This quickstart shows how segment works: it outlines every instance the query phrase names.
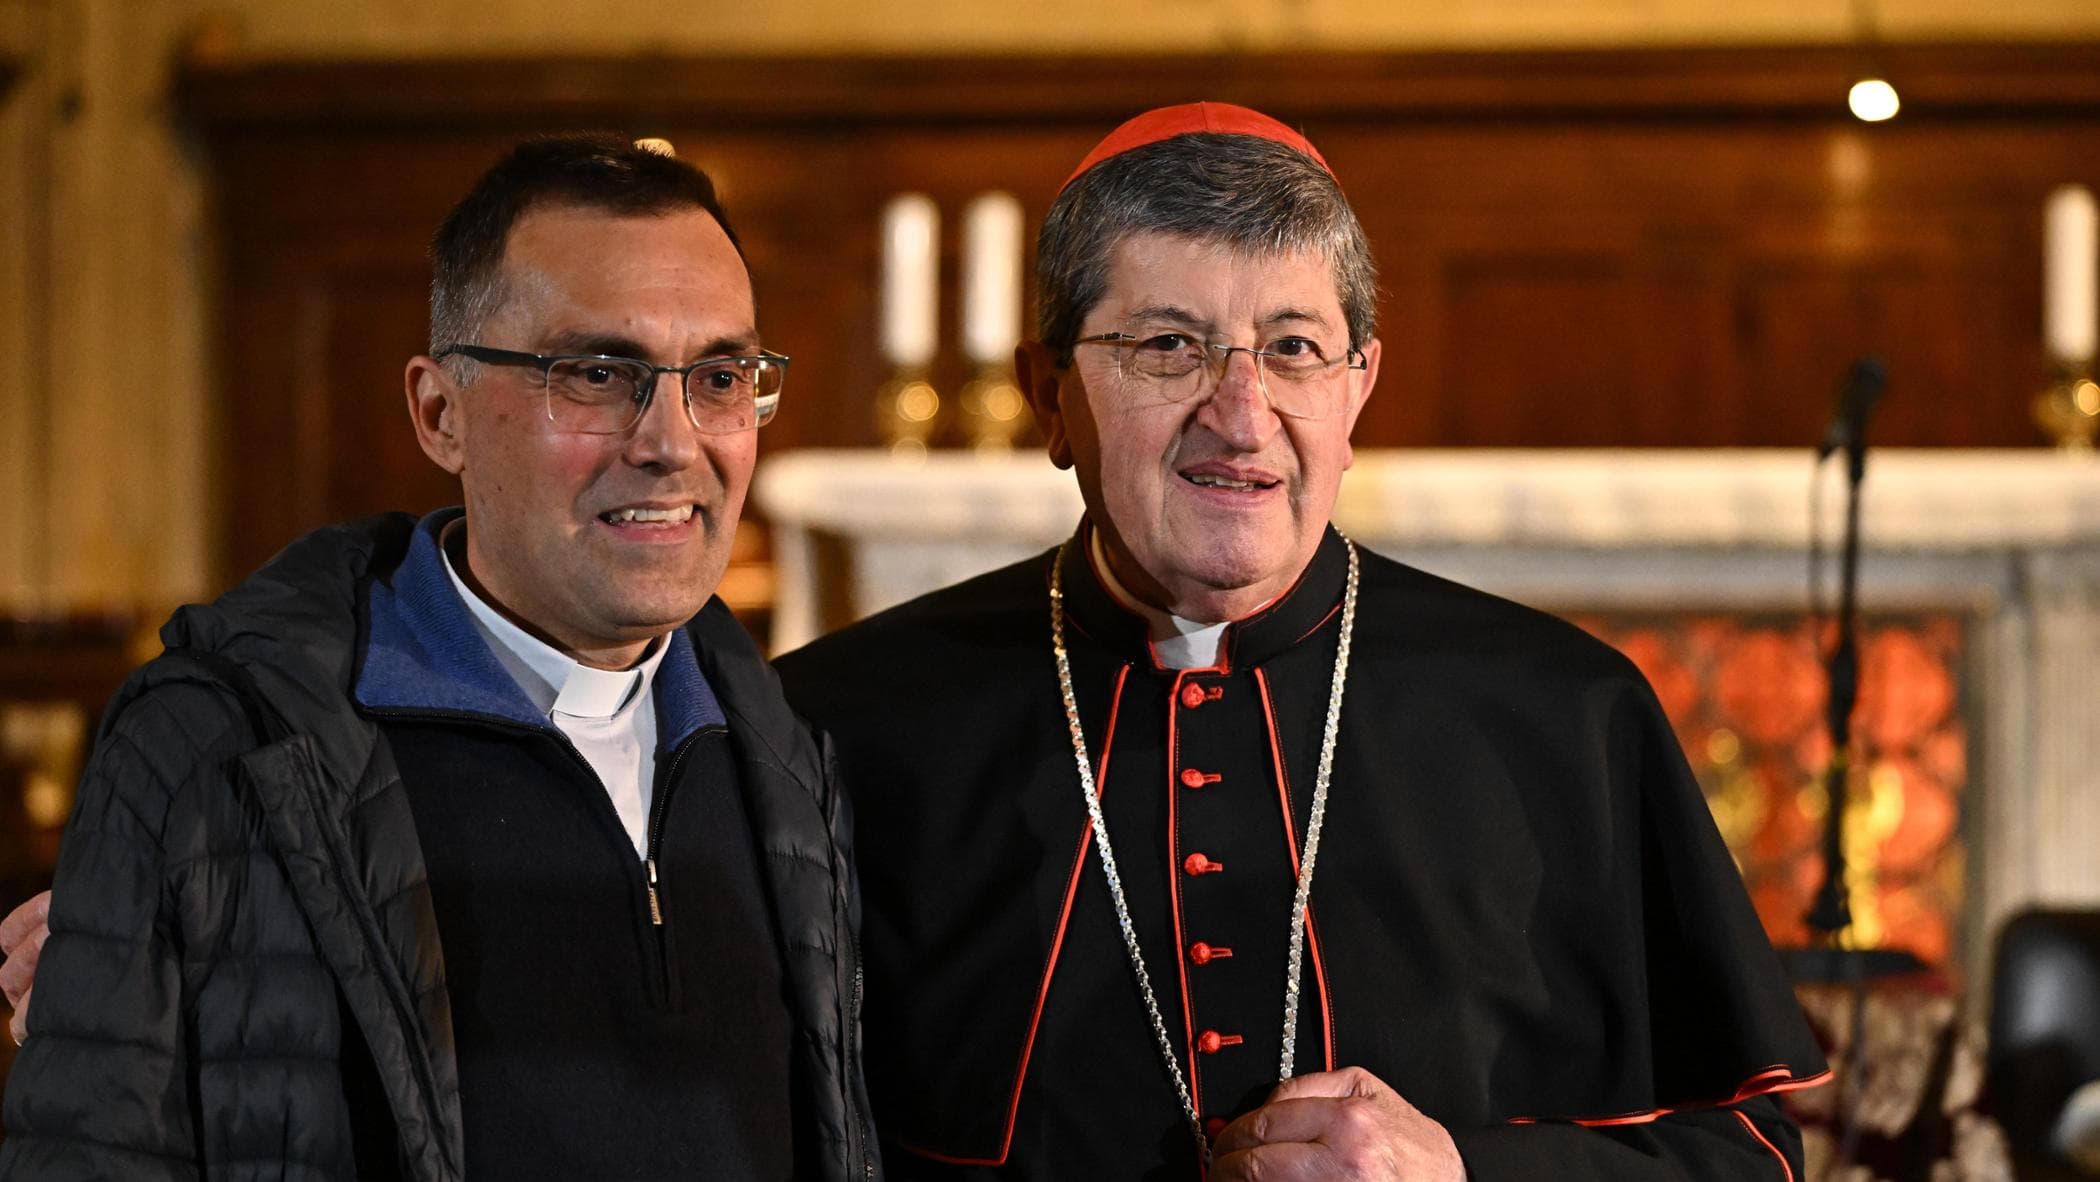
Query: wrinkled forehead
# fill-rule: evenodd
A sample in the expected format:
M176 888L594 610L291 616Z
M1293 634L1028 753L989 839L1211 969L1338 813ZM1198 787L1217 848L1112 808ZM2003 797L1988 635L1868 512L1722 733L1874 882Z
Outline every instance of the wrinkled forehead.
M1102 296L1086 314L1085 323L1149 321L1189 322L1190 326L1226 331L1296 320L1346 332L1346 320L1333 266L1325 250L1305 247L1251 246L1215 237L1142 230L1122 236L1108 251Z

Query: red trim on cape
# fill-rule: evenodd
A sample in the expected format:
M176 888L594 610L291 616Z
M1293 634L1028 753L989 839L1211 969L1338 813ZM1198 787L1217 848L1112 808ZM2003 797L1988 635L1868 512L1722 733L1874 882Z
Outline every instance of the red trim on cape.
M1743 1112L1737 1111L1734 1114L1752 1136L1780 1162L1785 1182L1795 1182L1795 1177L1784 1155Z
M1776 1065L1756 1073L1740 1084L1732 1095L1724 1099L1691 1102L1644 1111L1607 1117L1567 1119L1566 1123L1592 1128L1614 1127L1645 1124L1675 1113L1732 1105L1762 1095L1774 1095L1821 1086L1831 1080L1833 1072L1826 1070L1810 1077L1795 1077L1790 1066ZM1507 1124L1541 1124L1542 1117L1510 1118Z
M895 1138L896 1144L918 1155L949 1164L993 1166L1004 1165L1009 1155L1027 1070L1059 956L1091 841L1092 823L1090 816L1083 821L1055 932L1046 958L1026 1037L1020 1051L1004 1129L997 1157L977 1158L944 1154ZM1095 798L1104 797L1121 698L1131 666L1126 663L1120 667L1114 686L1109 717L1095 773Z
M1281 754L1277 728L1269 686L1263 669L1257 668L1254 673L1261 696L1287 843L1294 879L1300 870L1300 850L1289 791L1287 769ZM1313 910L1309 897L1306 909L1306 934L1321 1002L1324 1042L1324 1070L1334 1071L1334 1040L1331 995L1328 986L1313 920Z

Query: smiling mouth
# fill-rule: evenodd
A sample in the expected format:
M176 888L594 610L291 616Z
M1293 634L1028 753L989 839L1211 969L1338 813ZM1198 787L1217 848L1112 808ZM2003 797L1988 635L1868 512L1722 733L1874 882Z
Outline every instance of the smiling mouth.
M665 509L643 508L626 508L609 511L600 515L600 520L615 525L669 526L683 524L692 518L695 508L689 504Z
M1211 473L1182 474L1183 479L1200 487L1218 488L1233 491L1257 491L1276 487L1279 481L1269 481L1238 480Z

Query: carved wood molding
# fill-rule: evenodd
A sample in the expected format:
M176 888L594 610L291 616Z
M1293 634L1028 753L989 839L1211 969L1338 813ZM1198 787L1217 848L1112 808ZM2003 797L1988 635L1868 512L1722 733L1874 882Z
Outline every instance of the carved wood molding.
M1127 57L667 57L480 59L409 62L261 62L190 66L177 85L183 110L202 124L224 130L296 126L379 129L432 124L500 128L621 122L712 126L899 124L1103 124L1152 105L1200 96L1258 101L1281 116L1327 122L1398 118L1439 120L1843 118L1843 95L1869 58L1851 47L1809 46L1621 50ZM1870 59L1902 92L1906 120L2100 114L2100 43L1883 46Z
M0 54L0 99L4 99L10 91L20 72L19 62L10 55Z

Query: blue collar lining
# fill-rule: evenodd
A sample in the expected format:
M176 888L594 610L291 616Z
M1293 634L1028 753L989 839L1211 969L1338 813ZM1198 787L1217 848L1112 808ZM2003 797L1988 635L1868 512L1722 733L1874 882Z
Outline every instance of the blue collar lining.
M366 709L471 714L558 733L488 648L445 572L438 534L464 511L454 508L431 513L418 523L407 554L390 581L375 580L370 586L367 643L353 696ZM701 728L726 725L726 714L700 669L692 639L683 627L670 634L668 651L653 681L660 751L670 751Z

